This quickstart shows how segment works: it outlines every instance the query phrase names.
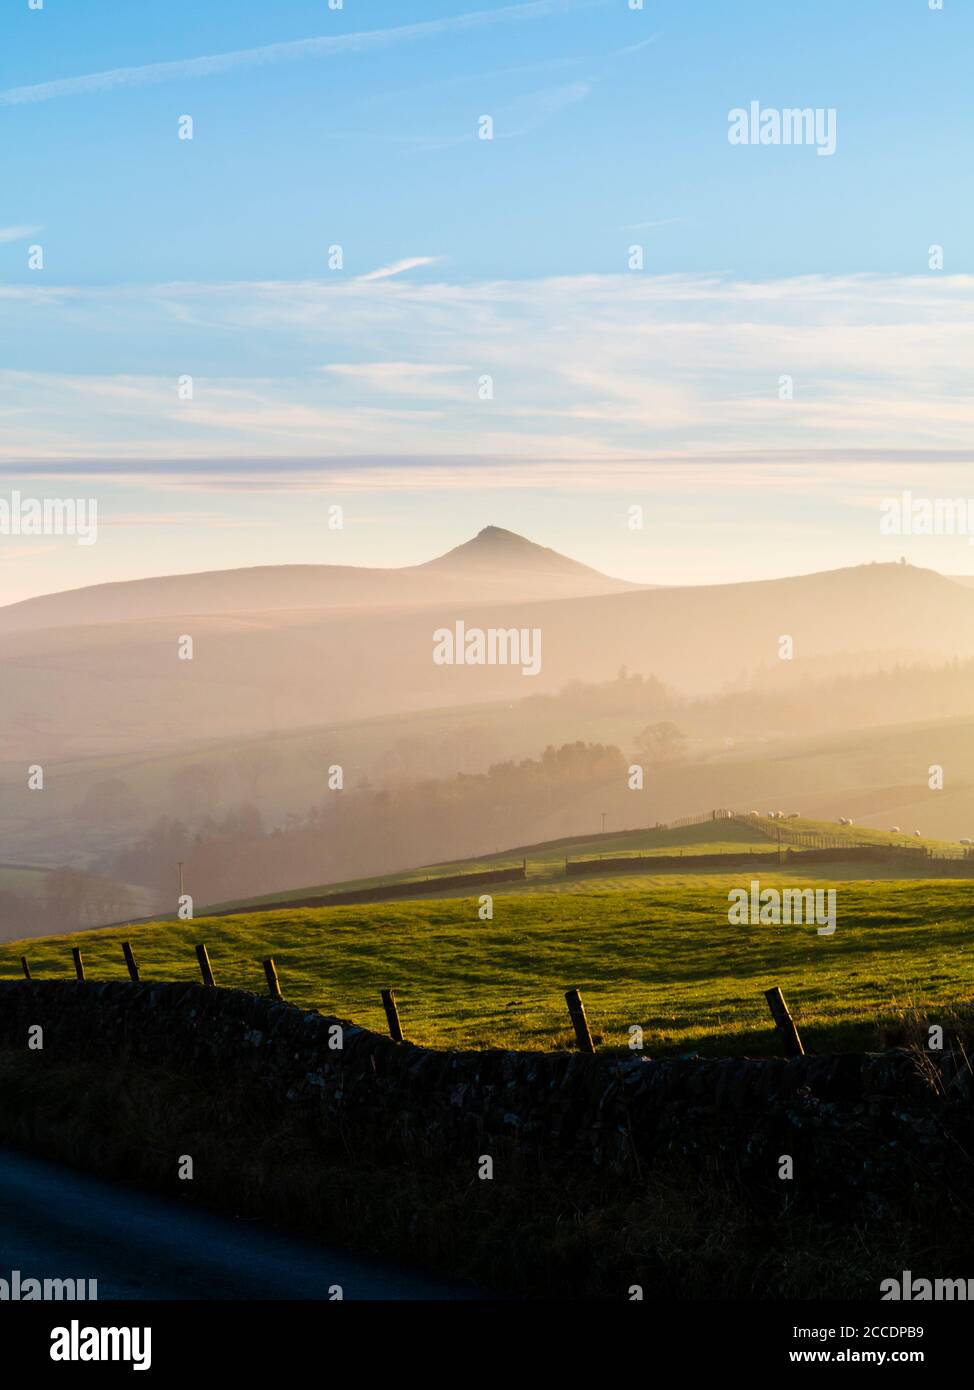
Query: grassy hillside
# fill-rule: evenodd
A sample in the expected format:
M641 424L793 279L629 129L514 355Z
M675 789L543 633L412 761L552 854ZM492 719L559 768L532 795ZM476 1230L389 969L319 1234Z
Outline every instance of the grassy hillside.
M860 881L836 883L838 930L826 938L810 927L731 927L727 921L727 893L748 875L655 878L615 877L587 882L568 893L522 892L496 896L494 920L480 921L477 898L262 913L89 932L0 947L0 975L16 976L23 948L37 976L71 976L70 945L81 945L91 978L125 978L120 941L129 939L147 979L198 979L193 945L207 941L218 984L263 991L262 958L274 955L288 999L382 1029L380 987L397 988L407 1037L436 1046L558 1048L572 1045L562 991L571 986L582 988L593 1029L607 1046L624 1047L632 1024L643 1026L649 1055L688 1051L759 1054L778 1050L761 991L781 985L810 1051L881 1046L898 1035L915 1010L930 1011L932 1020L948 1022L952 1009L968 1007L973 991L969 883ZM761 874L761 886L798 884L792 875Z
M874 864L856 865L851 850L859 844L923 847L938 855L959 850L952 842L921 838L803 818L782 823L759 817L751 827L727 819L683 827L640 828L591 836L576 836L521 846L493 854L423 866L411 871L346 881L302 886L287 891L207 905L213 911L254 908L326 894L479 871L526 864L527 881L493 885L494 895L530 892L591 892L594 880L565 879L565 859L686 855L689 859L702 854L765 852L775 848L779 826L784 844L800 833L825 835L850 846L850 861L842 864L809 865L806 877L818 879L902 876L902 870L890 865L888 872ZM647 885L642 873L623 885L616 874L607 880L609 891L646 891ZM437 891L432 881L429 895L434 898L456 896L457 889Z

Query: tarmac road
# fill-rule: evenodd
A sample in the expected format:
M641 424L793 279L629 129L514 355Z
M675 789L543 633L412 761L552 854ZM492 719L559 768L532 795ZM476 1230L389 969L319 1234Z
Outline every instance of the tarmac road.
M399 1300L470 1299L484 1296L476 1290L440 1282L419 1273L345 1251L309 1243L258 1222L216 1214L193 1204L111 1183L22 1153L0 1148L0 1278L10 1283L14 1269L25 1278L96 1279L98 1299L174 1300L329 1299L331 1286L339 1285L346 1300Z

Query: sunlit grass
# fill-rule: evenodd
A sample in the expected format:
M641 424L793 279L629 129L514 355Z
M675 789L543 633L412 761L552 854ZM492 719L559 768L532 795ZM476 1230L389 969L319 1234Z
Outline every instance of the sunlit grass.
M571 892L516 891L494 895L494 920L480 921L477 898L287 910L91 931L0 946L0 976L17 977L24 952L36 977L72 977L71 945L81 946L90 979L127 978L120 942L130 940L146 980L199 980L194 945L206 941L218 984L265 992L262 958L273 955L289 1000L384 1030L380 988L396 988L407 1037L430 1046L540 1048L572 1046L563 990L581 988L592 1028L606 1046L625 1047L633 1024L643 1028L646 1053L766 1053L779 1051L762 992L774 984L782 988L809 1051L881 1046L903 1017L917 1009L934 1020L971 1004L974 967L973 884L961 881L846 881L835 883L839 926L833 936L819 936L813 926L729 926L726 893L746 884L746 875L613 878L572 885ZM793 874L761 873L761 886L799 884Z

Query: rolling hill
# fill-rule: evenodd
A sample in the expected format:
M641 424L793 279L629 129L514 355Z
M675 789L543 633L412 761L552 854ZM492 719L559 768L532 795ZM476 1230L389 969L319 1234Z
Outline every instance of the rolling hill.
M0 632L4 633L4 680L0 692L0 761L31 751L29 761L177 746L181 743L498 701L562 689L569 681L609 679L621 668L654 675L684 691L706 693L754 679L779 683L837 671L856 673L916 660L952 660L974 655L974 594L941 575L907 566L874 565L780 580L683 588L639 589L621 585L509 534L487 530L467 545L415 571L348 571L340 584L362 583L370 600L323 603L315 585L306 588L302 607L226 607L254 599L257 587L293 604L300 581L287 566L283 575L192 576L84 591L0 610ZM521 664L435 665L433 633L461 621L470 629L535 629L541 634L541 670L526 676ZM797 676L778 653L782 635L793 640ZM186 634L194 639L193 661L178 660L178 642ZM205 579L211 608L203 613L198 587ZM70 626L43 626L74 611Z
M639 586L614 579L504 529L488 525L471 540L430 561L405 568L372 568L330 565L261 566L109 583L43 596L0 607L0 635L79 626L92 627L195 616L292 614L333 609L401 608L442 603L493 600L509 602L629 591Z

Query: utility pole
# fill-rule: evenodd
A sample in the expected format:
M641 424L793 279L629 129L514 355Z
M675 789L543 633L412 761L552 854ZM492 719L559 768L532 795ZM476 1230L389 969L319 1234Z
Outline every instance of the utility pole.
M606 812L603 811L601 814L601 831L604 835L605 832Z
M184 895L183 872L183 861L178 861L179 885L179 894L180 904Z

